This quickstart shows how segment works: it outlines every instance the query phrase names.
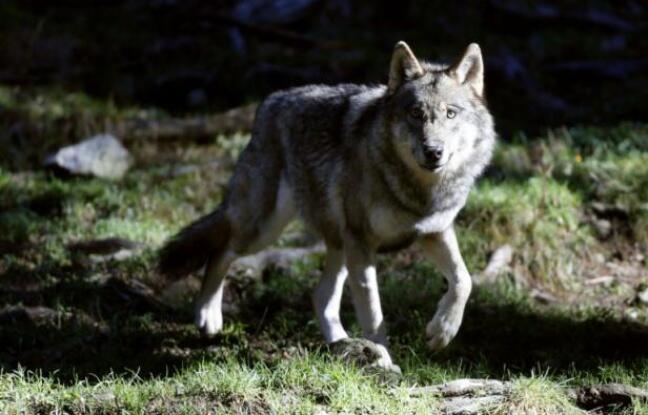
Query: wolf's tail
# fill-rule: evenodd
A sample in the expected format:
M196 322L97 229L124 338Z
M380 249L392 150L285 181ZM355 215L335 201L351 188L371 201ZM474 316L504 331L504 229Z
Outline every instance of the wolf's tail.
M230 238L231 228L230 223L225 215L225 208L223 204L213 212L199 219L186 227L168 241L160 251L159 262L159 271L168 278L178 279L202 267L211 257L220 255L227 245Z

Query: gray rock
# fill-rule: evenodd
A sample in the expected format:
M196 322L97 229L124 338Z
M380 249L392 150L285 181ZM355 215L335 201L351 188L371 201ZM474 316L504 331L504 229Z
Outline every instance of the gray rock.
M134 161L128 151L115 136L108 134L102 134L90 138L78 143L61 149L47 158L45 162L46 167L74 175L92 175L100 178L117 179L122 178Z

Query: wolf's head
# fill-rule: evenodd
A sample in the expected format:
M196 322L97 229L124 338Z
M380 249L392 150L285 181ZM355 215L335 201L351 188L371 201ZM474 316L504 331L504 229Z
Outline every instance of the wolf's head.
M479 46L473 43L469 45L461 58L452 66L419 62L405 42L399 42L395 47L391 62L387 95L387 110L389 126L395 149L406 163L423 174L434 174L459 168L470 158L475 158L479 142L484 139L491 141L494 137L493 123L483 98L484 82L483 60ZM491 142L484 150L484 165L490 158Z

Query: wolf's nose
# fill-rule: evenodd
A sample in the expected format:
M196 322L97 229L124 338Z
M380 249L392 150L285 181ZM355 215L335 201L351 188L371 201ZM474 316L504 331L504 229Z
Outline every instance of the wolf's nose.
M443 154L443 148L438 146L426 146L424 149L424 155L428 161L434 162L438 162L441 158Z

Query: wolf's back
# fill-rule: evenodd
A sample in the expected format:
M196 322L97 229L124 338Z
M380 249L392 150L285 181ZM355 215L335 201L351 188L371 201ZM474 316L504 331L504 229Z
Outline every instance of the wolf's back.
M220 205L218 209L194 222L183 229L169 241L165 245L160 252L159 267L161 273L170 278L179 278L199 269L208 261L210 257L219 255L226 247L231 234L230 224L225 214L224 205Z

